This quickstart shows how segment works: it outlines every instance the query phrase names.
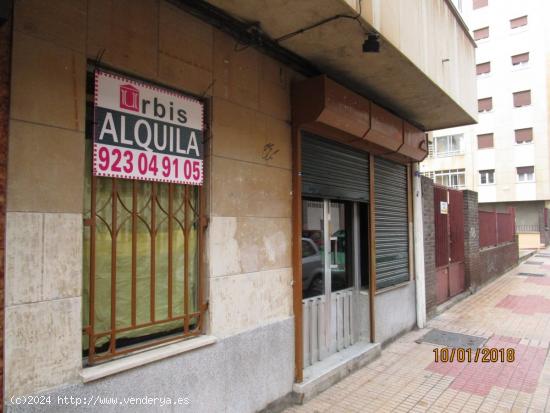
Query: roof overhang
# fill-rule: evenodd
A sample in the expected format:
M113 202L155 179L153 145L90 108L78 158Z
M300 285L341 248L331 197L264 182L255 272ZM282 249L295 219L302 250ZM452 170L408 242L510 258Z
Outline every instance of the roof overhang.
M385 108L424 131L476 123L475 115L450 95L380 33L381 48L379 53L364 53L361 46L366 37L364 28L377 32L361 15L360 22L363 28L351 18L339 18L275 43L303 58L332 79ZM257 0L209 0L208 3L241 21L250 23L250 27L260 28L262 33L273 39L278 39L285 35L338 15L357 16L357 12L344 0L302 0L298 1L280 0L261 1ZM469 47L475 47L470 43L464 42ZM444 1L441 7L448 7ZM473 62L471 72L474 77Z

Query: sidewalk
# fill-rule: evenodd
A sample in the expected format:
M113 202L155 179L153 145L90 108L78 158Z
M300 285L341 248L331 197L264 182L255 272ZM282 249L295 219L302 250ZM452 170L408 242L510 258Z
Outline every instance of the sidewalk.
M550 248L531 257L521 265L432 320L428 324L428 328L411 332L384 349L380 358L332 387L304 405L291 407L285 412L328 412L332 413L375 412L550 412L550 358L548 352L550 341ZM486 338L485 347L494 348L514 348L516 361L491 363L471 362L435 363L433 349L443 347L434 344L415 342L433 328ZM517 273L539 274L528 276Z

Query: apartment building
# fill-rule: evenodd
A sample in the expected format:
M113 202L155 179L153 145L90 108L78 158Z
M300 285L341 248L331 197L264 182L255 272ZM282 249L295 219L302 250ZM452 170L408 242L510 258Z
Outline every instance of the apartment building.
M543 0L507 1L485 0L463 0L458 6L476 41L476 66L479 120L477 125L439 130L433 132L429 150L429 156L421 165L421 172L439 184L459 188L473 189L479 193L480 208L487 210L503 210L513 206L516 210L516 224L522 248L533 248L547 242L545 234L548 224L547 209L550 205L550 153L548 117L548 56L550 37L545 18L550 12L549 2Z
M377 2L340 0L268 1L125 0L15 1L13 13L0 14L0 143L10 148L0 166L0 237L5 232L5 284L0 274L0 295L6 298L0 325L4 342L0 371L6 411L33 411L33 406L17 404L21 397L41 394L55 402L40 411L79 411L78 406L61 406L56 400L135 397L146 402L132 411L158 411L149 400L171 400L169 411L256 413L307 399L382 352L382 345L414 327L421 318L422 271L417 271L418 194L414 192L416 164L427 156L426 131L473 123L477 115L474 69L474 41L452 4L444 1ZM118 411L118 406L93 406L92 411ZM440 47L430 47L436 38Z

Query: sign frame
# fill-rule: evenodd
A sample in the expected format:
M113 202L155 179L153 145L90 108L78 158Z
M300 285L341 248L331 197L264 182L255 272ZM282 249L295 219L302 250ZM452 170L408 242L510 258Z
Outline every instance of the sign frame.
M92 137L93 145L92 175L96 176L200 186L204 184L204 141L206 129L205 120L206 103L194 95L151 81L121 72L96 66L93 71L94 89L93 116L94 120Z

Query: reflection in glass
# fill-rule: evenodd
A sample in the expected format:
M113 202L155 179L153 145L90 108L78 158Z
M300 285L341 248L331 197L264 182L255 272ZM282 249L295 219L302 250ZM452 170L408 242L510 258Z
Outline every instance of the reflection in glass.
M331 290L336 291L351 287L353 284L353 277L351 261L352 254L351 247L351 237L352 233L351 228L352 217L351 216L352 206L350 203L330 201L330 244L331 248L330 255L331 279Z
M323 200L305 199L302 202L302 288L303 298L308 298L324 294L325 271L324 270L325 263L324 256L324 217Z

